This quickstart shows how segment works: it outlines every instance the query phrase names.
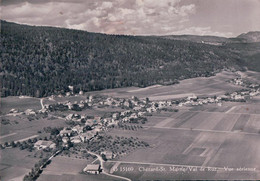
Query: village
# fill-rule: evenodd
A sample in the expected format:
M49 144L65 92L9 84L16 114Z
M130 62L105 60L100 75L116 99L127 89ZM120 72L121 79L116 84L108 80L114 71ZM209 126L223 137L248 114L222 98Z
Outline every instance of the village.
M59 95L41 99L42 108L39 110L28 109L22 112L16 109L11 109L8 114L13 116L24 115L31 117L40 115L51 116L64 120L66 122L67 126L57 129L52 128L55 132L54 136L47 140L36 139L30 143L33 144L33 148L29 149L42 150L49 150L56 154L57 151L68 150L72 147L82 143L88 143L101 135L105 135L108 130L131 125L133 130L137 128L141 128L147 122L147 117L152 116L153 113L159 113L164 111L169 112L177 112L184 107L189 107L200 106L206 104L216 104L221 107L223 102L245 102L246 100L258 95L260 92L259 85L244 82L242 78L237 78L230 80L230 83L243 86L243 90L232 92L227 92L226 94L215 96L198 96L194 94L180 99L154 101L144 98L140 99L135 96L128 98L119 98L110 96L85 94L86 95L85 99L78 101L69 101L57 102L54 104L46 104L44 100L54 100L57 98L63 98L80 95L85 95L81 90L78 94L73 94L73 87L69 85L70 92L68 92L64 95ZM99 159L99 163L88 164L83 170L87 173L94 174L100 173L102 170L102 162L105 160L110 160L115 158L121 154L114 149L96 150L95 152L87 151ZM105 114L103 116L86 114L82 113L85 110L99 109L100 108L111 108L116 110ZM15 144L21 144L16 142L12 143L6 143L0 147L3 148L7 148ZM59 111L59 114L54 114ZM145 142L144 145L148 145Z
M62 139L63 145L64 147L68 146L68 142L77 143L86 142L97 136L99 132L105 132L108 128L113 127L127 123L144 124L147 120L146 116L151 116L152 113L164 111L177 112L180 107L187 106L199 106L205 104L216 104L221 107L223 101L233 101L244 102L248 99L250 99L254 96L259 95L260 89L258 84L252 84L243 82L242 78L237 78L230 80L230 83L237 85L241 85L246 88L238 91L217 96L209 97L201 97L194 95L189 96L185 98L174 100L150 101L149 98L139 99L133 95L131 98L119 98L97 95L96 96L88 95L85 100L70 102L71 101L60 102L53 104L44 104L42 108L38 111L30 109L25 110L23 113L15 109L10 109L9 115L15 116L21 114L29 116L40 114L52 114L52 112L59 111L65 112L71 110L79 113L71 113L62 117L58 117L68 122L69 126L59 131L59 135ZM82 110L87 109L99 108L104 107L121 108L123 111L112 112L103 116L79 114ZM40 140L34 144L36 149L54 146L51 142L47 143ZM70 92L66 93L65 97L73 96L73 87L69 85ZM55 96L52 96L47 99L55 100ZM84 95L81 90L78 95ZM57 97L62 97L62 95L58 95Z

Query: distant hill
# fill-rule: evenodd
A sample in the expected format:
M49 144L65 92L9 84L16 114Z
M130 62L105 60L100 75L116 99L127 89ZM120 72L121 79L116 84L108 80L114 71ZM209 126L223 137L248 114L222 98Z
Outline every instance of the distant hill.
M228 38L222 37L210 36L206 36L190 35L169 35L167 36L160 36L163 38L174 40L189 41L198 43L202 43L214 45L222 45L224 43L232 43L233 41Z
M221 45L229 43L249 43L260 42L260 31L254 31L256 32L252 32L244 33L238 36L233 38L229 38L212 36L207 36L189 35L175 35L161 36L162 38L175 40L188 41L199 43L202 43L214 45Z
M143 87L155 84L173 84L182 79L201 76L210 76L219 71L226 68L231 69L237 69L241 70L246 65L244 59L239 52L240 46L233 47L228 45L222 46L215 46L205 43L194 42L199 36L193 36L194 41L187 40L183 41L153 36L136 36L108 35L83 31L60 28L48 27L30 26L1 21L1 43L0 47L1 55L0 77L1 83L1 97L9 96L26 95L39 97L66 92L69 85L74 86L74 92L99 90L104 89L121 87L136 86ZM200 37L201 40L215 42L229 41L228 39L216 37Z
M256 42L260 42L260 31L253 31L255 32L251 32L240 34L242 35L237 36L237 38L241 39L241 41L248 43Z

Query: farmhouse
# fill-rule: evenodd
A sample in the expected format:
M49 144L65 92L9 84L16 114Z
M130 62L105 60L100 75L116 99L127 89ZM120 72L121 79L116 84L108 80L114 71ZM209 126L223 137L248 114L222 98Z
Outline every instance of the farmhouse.
M93 131L89 131L85 133L82 133L79 135L82 142L84 142L93 138L94 136L95 138L96 133Z
M11 113L18 113L18 110L14 109L12 109L8 112Z
M36 113L31 109L27 109L25 112L26 115L35 115Z
M60 131L60 136L63 136L61 137L66 136L71 136L72 130L67 130L69 129L65 128L64 129Z
M38 149L38 150L48 148L55 148L55 143L54 143L51 141L46 141L41 140L37 141L34 145L34 147Z
M91 174L99 174L101 172L101 168L100 164L90 164L86 166L83 171Z
M73 126L72 131L74 131L78 133L78 134L83 133L83 127L82 127L78 125L74 127Z
M115 118L115 120L119 118L119 113L114 113L112 116L114 120Z
M81 141L81 140L80 136L75 136L70 138L72 143L80 143Z
M101 152L101 156L102 154L106 156L106 159L110 160L114 158L114 156L112 152L110 151L103 151L105 152Z
M77 105L81 108L84 108L84 104L82 103L81 103Z
M66 144L67 142L68 144L69 138L67 137L63 137L62 140L62 142Z

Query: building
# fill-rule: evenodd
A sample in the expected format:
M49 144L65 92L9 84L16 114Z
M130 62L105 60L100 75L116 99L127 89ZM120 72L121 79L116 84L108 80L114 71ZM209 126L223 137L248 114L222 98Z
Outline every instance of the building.
M91 174L99 174L101 172L101 168L100 164L90 164L86 166L83 171Z
M55 143L54 143L51 141L38 140L34 145L34 147L38 149L38 150L48 148L55 148Z
M12 109L8 112L11 113L18 113L18 110L14 109Z
M80 143L81 141L81 140L80 136L73 136L75 137L71 137L70 139L72 143Z
M69 90L73 92L74 87L69 85L69 87L68 85Z
M63 137L62 140L62 142L66 144L67 142L68 144L69 138L67 137Z
M63 137L64 136L71 136L72 130L68 130L67 128L63 128L65 129L61 130L59 134L61 134L59 135Z
M110 160L114 158L114 156L112 152L110 151L103 151L105 152L101 152L101 156L102 154L105 155L107 160Z
M27 109L25 112L26 115L36 115L36 113L31 109Z
M85 132L82 130L85 128L78 125L74 127L73 126L72 131L79 133L78 134Z
M84 133L82 133L79 135L82 142L86 142L88 140L93 139L91 138L95 137L96 133L93 131L88 131Z
M197 96L193 94L193 95L187 97L187 100L196 100L197 98Z
M114 113L112 116L113 119L117 120L119 117L119 113Z

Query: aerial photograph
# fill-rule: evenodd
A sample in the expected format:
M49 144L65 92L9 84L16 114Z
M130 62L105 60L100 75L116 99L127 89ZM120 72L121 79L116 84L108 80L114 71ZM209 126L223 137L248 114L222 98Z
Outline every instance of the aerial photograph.
M0 6L0 181L144 181L209 180L260 180L260 0L1 0Z

